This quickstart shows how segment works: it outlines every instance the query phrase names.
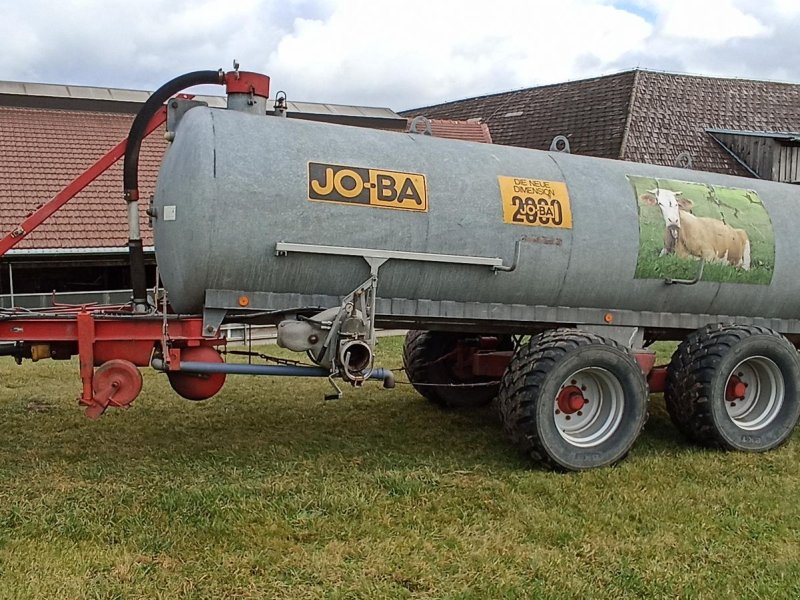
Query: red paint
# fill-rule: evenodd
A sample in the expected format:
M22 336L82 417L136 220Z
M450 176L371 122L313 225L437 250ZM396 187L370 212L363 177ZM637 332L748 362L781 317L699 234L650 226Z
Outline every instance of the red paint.
M496 352L475 352L471 358L471 371L472 375L481 377L498 378L502 377L506 370L513 356L513 351L498 351Z
M155 348L167 348L166 357L176 369L182 354L197 357L184 360L200 360L221 361L219 354L213 347L224 343L222 338L203 338L202 317L167 318L168 338L163 335L164 322L162 316L105 316L101 313L110 308L101 306L77 307L60 306L56 311L59 315L48 318L24 318L20 312L20 317L0 322L0 340L33 343L46 343L60 350L58 358L66 358L77 353L79 357L79 370L82 386L79 403L87 407L86 415L91 418L98 418L107 407L128 406L140 392L135 383L137 367L149 366L151 357ZM101 372L106 373L99 384L97 379ZM219 390L220 383L210 396ZM202 393L210 393L207 386Z
M746 393L748 385L737 376L733 375L728 382L726 389L726 401L733 402L743 399Z
M85 411L85 415L92 420L97 419L109 406L124 408L130 405L140 393L142 386L142 376L136 366L125 360L114 359L104 363L96 372L94 376L92 402Z
M77 339L77 344L79 356L79 370L82 383L82 393L79 399L79 403L89 406L93 405L94 343L95 335L94 320L89 313L82 311L76 317Z
M560 411L565 414L572 414L582 409L586 402L581 389L576 386L571 385L562 389L557 398L557 404Z
M163 321L161 316L145 316L113 317L93 316L103 307L94 307L96 310L74 309L71 314L50 318L16 318L0 321L0 341L52 342L78 342L78 314L84 314L83 319L90 318L94 324L94 343L110 342L161 341ZM182 342L187 345L191 340L204 341L202 318L198 316L185 318L171 318L167 319L169 338L174 342ZM221 339L210 340L216 344L222 343Z
M645 375L647 377L654 367L656 360L656 355L654 352L646 350L634 350L633 355L636 361L639 365Z
M225 373L202 374L187 373L175 371L169 371L168 377L173 390L181 396L190 400L204 400L210 398L220 391L224 384L226 377ZM216 350L208 346L187 348L180 351L180 359L189 362L200 362L223 363L222 357ZM170 367L178 368L177 363Z
M655 367L650 372L647 379L650 393L660 393L665 391L668 372L667 367Z
M104 341L96 341L94 348L94 365L99 366L107 362L121 357L135 365L141 367L149 366L155 344L155 340L126 340Z
M268 76L256 73L243 71L233 71L225 74L225 79L226 93L242 93L269 98L270 80Z

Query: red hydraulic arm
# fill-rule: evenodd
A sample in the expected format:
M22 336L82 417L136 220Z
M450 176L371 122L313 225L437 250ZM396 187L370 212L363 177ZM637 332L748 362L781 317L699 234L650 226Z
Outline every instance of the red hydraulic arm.
M41 206L30 215L20 224L0 241L0 258L15 246L92 182L105 172L125 154L128 139L127 137L72 181L50 200ZM145 135L149 135L166 121L167 115L167 108L163 105L149 123Z

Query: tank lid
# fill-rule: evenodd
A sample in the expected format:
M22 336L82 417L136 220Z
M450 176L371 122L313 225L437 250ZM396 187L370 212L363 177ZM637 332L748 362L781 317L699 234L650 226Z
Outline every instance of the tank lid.
M241 71L232 71L225 74L225 82L226 90L229 95L237 93L251 94L265 98L269 97L270 78L265 75L251 72Z

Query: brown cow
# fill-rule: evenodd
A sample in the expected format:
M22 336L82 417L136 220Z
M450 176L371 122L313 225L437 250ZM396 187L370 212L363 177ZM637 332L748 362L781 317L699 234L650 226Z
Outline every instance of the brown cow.
M664 248L660 255L674 253L681 257L692 257L702 259L708 262L723 262L746 271L750 269L751 257L750 242L746 231L732 227L717 219L696 216L689 212L693 206L693 202L685 198L679 198L682 192L674 192L669 190L657 189L641 195L640 200L643 204L660 207L666 226Z

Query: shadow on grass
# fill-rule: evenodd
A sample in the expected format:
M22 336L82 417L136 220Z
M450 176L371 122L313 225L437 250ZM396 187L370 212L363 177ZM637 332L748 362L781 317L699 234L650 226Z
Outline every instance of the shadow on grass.
M197 466L232 465L239 468L271 471L348 464L360 469L413 468L460 471L537 471L541 468L508 440L491 406L465 410L442 410L424 400L406 385L387 392L371 385L362 390L350 390L341 401L326 402L321 399L327 390L325 382L232 378L217 398L195 404L178 398L169 388L164 377L148 373L143 394L129 411L110 411L97 422L86 421L58 387L50 391L30 389L5 405L6 433L0 441L0 455L13 456L17 464L62 461L75 464L99 463L112 470L160 467L167 471L175 462ZM678 455L695 450L673 429L659 394L651 402L650 419L631 456L647 460L648 455ZM31 409L46 405L47 410Z

